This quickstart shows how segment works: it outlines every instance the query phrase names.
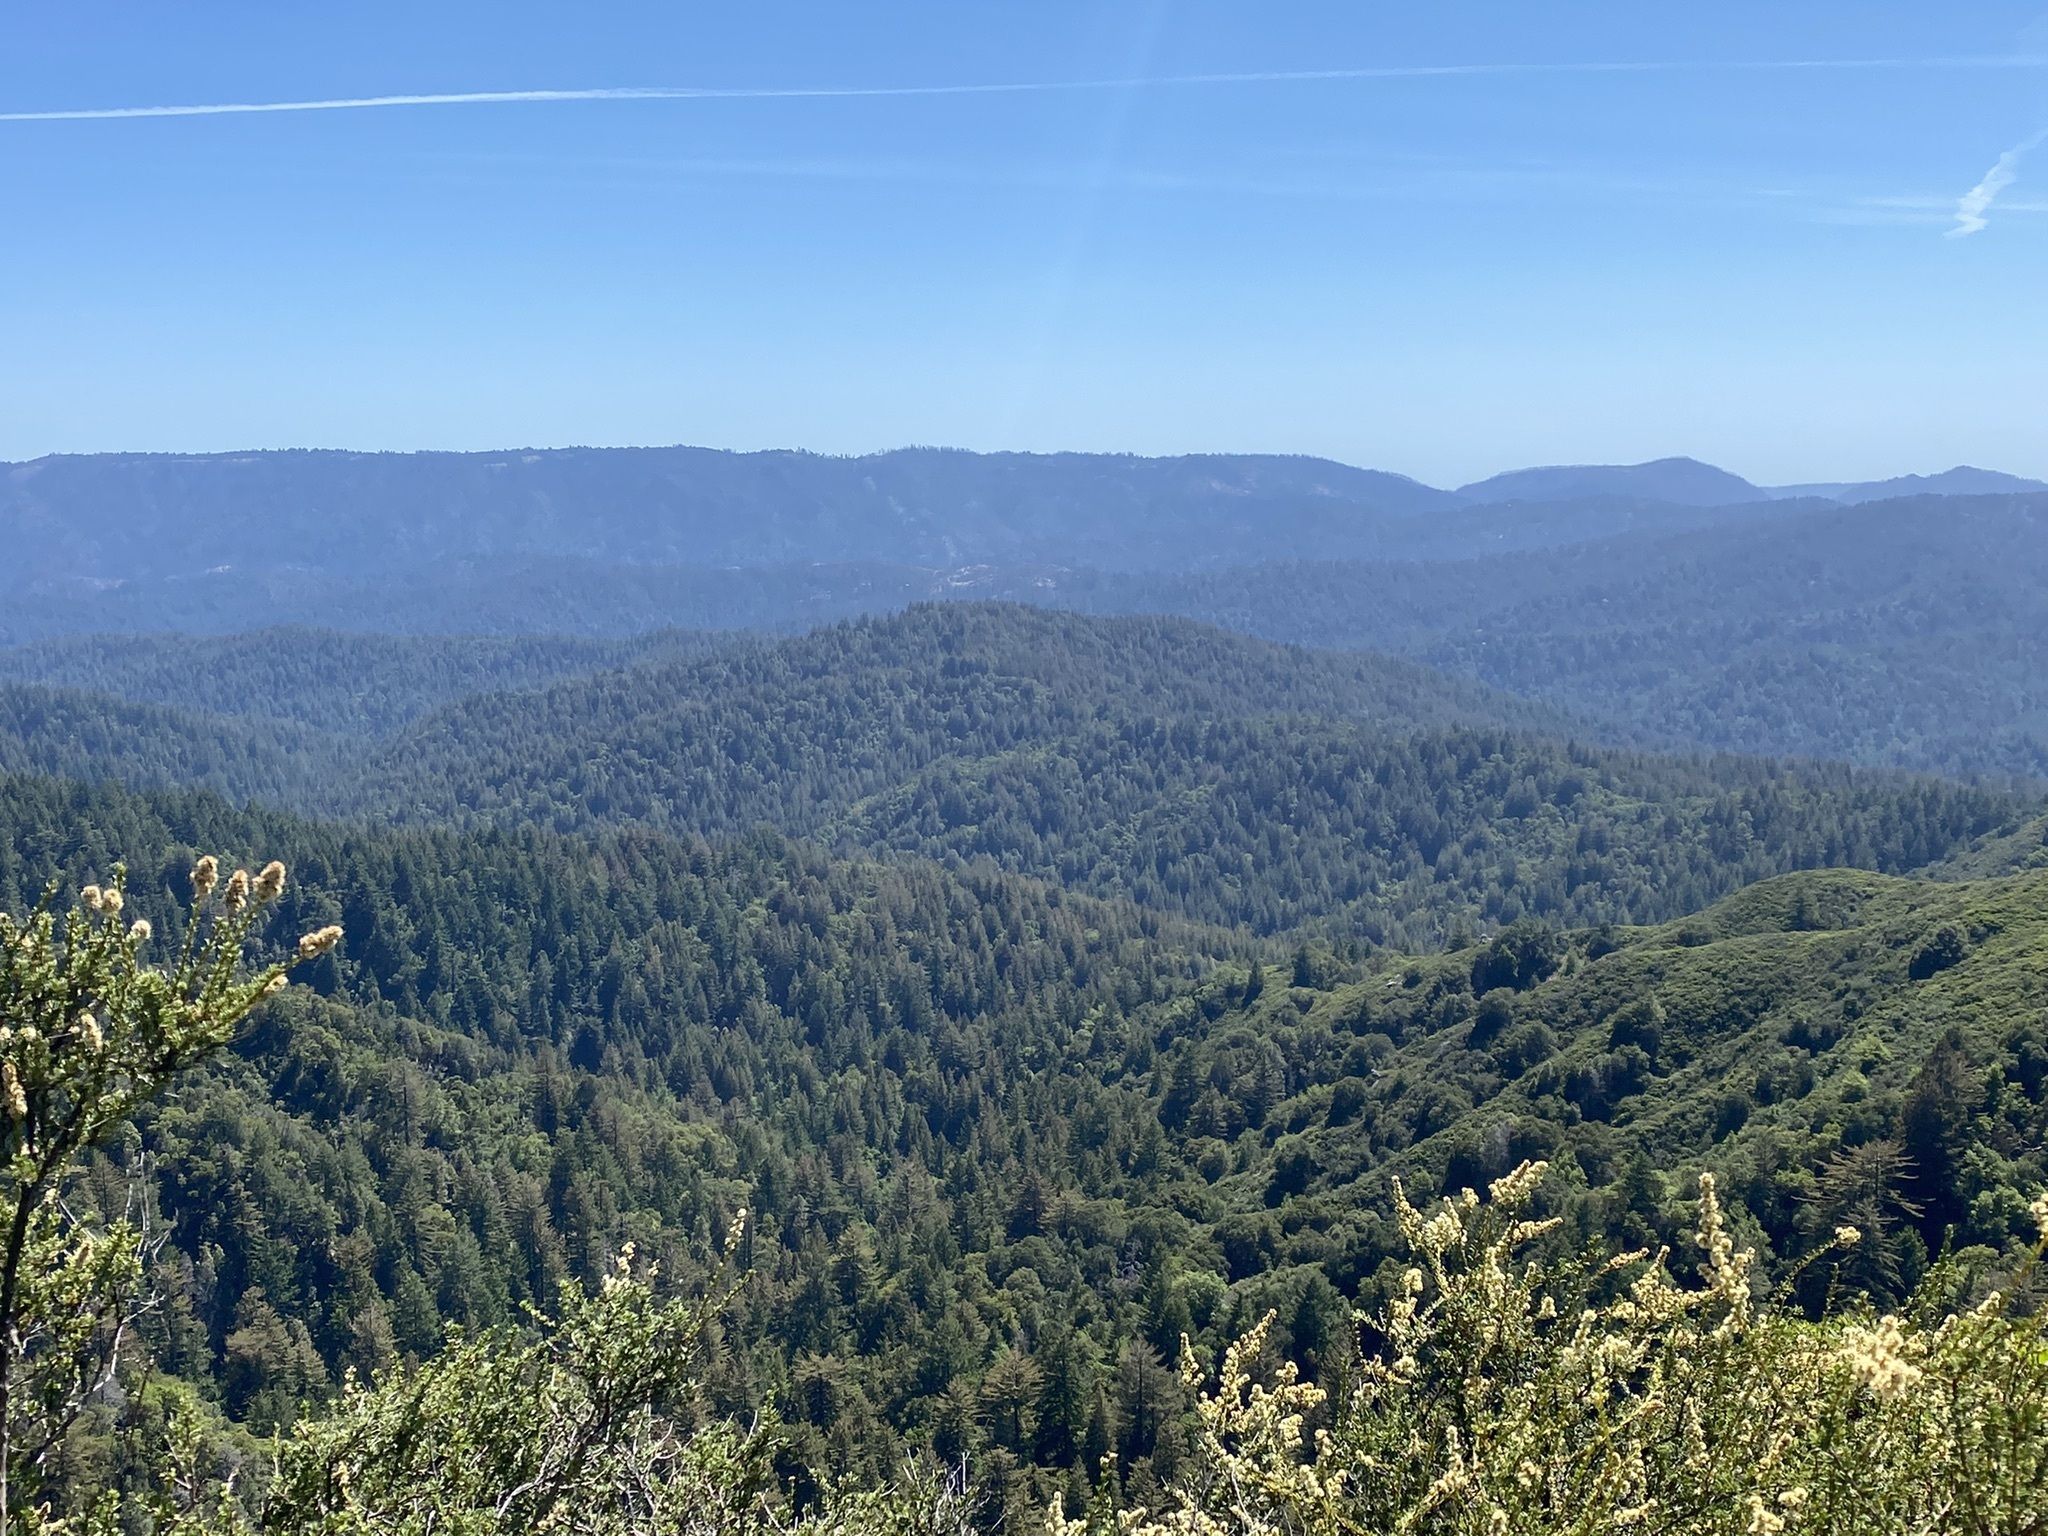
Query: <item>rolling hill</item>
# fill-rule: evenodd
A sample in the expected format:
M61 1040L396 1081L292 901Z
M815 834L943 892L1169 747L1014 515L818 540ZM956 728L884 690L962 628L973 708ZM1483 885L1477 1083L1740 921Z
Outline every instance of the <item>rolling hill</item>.
M431 687L499 676L502 655L453 642L447 665L389 693L377 719L340 732L305 722L356 718L358 685L334 679L335 657L363 655L392 673L439 653L434 642L368 645L342 637L295 636L269 647L190 641L192 664L221 659L206 690L218 715L123 699L95 718L91 694L22 684L0 693L0 760L26 770L155 786L178 785L373 821L574 831L631 825L673 835L733 839L764 826L839 850L978 862L1197 921L1422 947L1530 914L1565 923L1661 921L1771 873L1836 863L1902 873L1948 856L2039 809L2037 796L1819 766L1616 751L1550 709L1395 658L1284 648L1176 618L1090 617L1011 605L937 604L767 643L650 642L648 660L423 707ZM158 669L113 644L87 658L109 680L145 692L185 670L169 647ZM592 659L588 647L532 651L532 657Z
M1333 988L1271 986L1247 1001L1212 981L1214 1004L1185 1011L1186 1035L1161 1051L1162 1118L1179 1137L1216 1143L1214 1192L1236 1215L1215 1230L1233 1280L1290 1262L1361 1279L1396 1240L1385 1217L1394 1176L1427 1193L1483 1186L1525 1158L1544 1157L1566 1169L1574 1226L1637 1242L1672 1238L1678 1224L1641 1218L1684 1188L1675 1171L1711 1166L1747 1212L1746 1235L1774 1266L1826 1242L1837 1222L1859 1223L1874 1241L1854 1262L1852 1283L1898 1295L1946 1240L1999 1252L2026 1235L2026 1217L2010 1192L2048 1179L2048 1031L2048 872L1951 885L1835 870L1773 878L1671 925L1492 946L1403 965ZM1266 1061L1286 1093L1246 1116Z

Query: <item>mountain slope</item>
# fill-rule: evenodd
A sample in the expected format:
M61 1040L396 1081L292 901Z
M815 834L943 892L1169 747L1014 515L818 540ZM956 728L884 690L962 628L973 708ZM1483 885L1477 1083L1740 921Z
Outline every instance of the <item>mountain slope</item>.
M355 736L384 736L435 708L474 694L524 688L646 660L699 654L729 640L681 631L658 631L608 642L561 636L527 637L367 635L289 627L227 635L71 636L0 650L0 678L107 694L131 702L232 717L284 721Z
M350 750L346 738L291 722L253 722L154 704L131 702L83 690L0 683L0 772L47 774L88 781L112 780L143 788L205 787L234 799L309 806L326 803L336 785L350 770Z
M947 567L980 562L1053 561L1118 568L1185 567L1244 557L1279 540L1344 541L1347 528L1451 505L1452 497L1403 477L1314 459L1268 456L983 455L915 448L851 459L792 452L740 454L680 447L465 454L276 453L59 457L0 467L0 538L17 552L12 585L63 580L99 585L169 577L195 579L224 565L244 575L309 569L336 580L458 560L532 556L711 567L821 561L873 561Z
M1561 1164L1578 1221L1653 1242L1679 1223L1644 1223L1644 1210L1683 1191L1688 1169L1716 1167L1771 1267L1828 1242L1836 1223L1859 1224L1872 1243L1852 1264L1851 1283L1896 1296L1956 1226L1956 1244L2003 1249L2027 1232L2015 1192L2048 1178L2048 1037L2040 1022L2048 997L2048 872L1967 884L1903 881L1843 870L1774 879L1664 928L1512 942L1429 960L1335 989L1281 988L1210 1014L1161 1056L1162 1119L1181 1136L1217 1138L1233 1151L1215 1191L1243 1217L1219 1233L1234 1278L1289 1260L1352 1275L1368 1271L1394 1240L1384 1217L1395 1175L1423 1193L1483 1186L1528 1156ZM1257 1041L1291 1091L1252 1124L1242 1113Z
M2048 496L1907 498L1655 535L1642 532L1564 549L1432 564L1289 564L1140 580L1075 578L1054 595L1082 609L1184 612L1279 640L1392 651L1600 718L1644 745L1700 745L1776 755L1811 755L1930 769L2048 775Z
M1508 921L1527 911L1560 921L1651 920L1696 906L1767 872L1839 861L1901 871L1932 861L2033 809L2033 799L1919 782L1753 762L1656 759L1561 745L1562 721L1386 659L1283 650L1178 620L1089 619L1005 606L933 606L695 662L620 671L531 693L478 698L428 717L375 756L348 803L361 814L573 829L623 823L720 836L762 823L843 846L977 859L1200 919L1274 931L1313 921L1385 942L1433 944L1460 922Z
M580 829L633 825L684 836L740 837L763 825L843 849L977 861L1191 919L1274 933L1302 927L1396 946L1434 947L1466 928L1537 914L1560 923L1662 920L1769 873L1835 862L1901 872L1951 856L2038 809L2038 798L1764 761L1658 758L1568 744L1572 723L1538 706L1395 659L1288 649L1176 619L1090 618L1018 606L935 605L771 644L748 641L662 659L459 700L380 735L373 721L344 735L262 717L299 667L315 675L298 709L305 717L353 719L363 706L352 684L319 691L334 656L378 656L399 685L380 707L394 720L436 686L476 676L477 653L459 644L452 672L403 687L402 659L445 655L435 643L407 642L392 652L327 635L272 649L192 641L226 663L203 693L235 714L208 715L42 687L0 688L0 764L84 778L210 788L231 798L417 824ZM168 679L121 644L108 652L138 685ZM507 661L486 647L486 672Z
M869 565L715 571L532 560L419 570L400 582L332 585L304 574L266 584L222 576L157 588L123 587L83 600L26 597L7 604L0 623L38 634L83 622L142 629L163 616L150 593L179 592L178 621L207 626L295 614L341 625L626 637L667 622L790 629L929 600L1005 598L1101 613L1176 613L1288 643L1399 653L1569 710L1620 740L1660 750L1706 748L1956 772L2048 775L2048 651L2048 500L2038 496L1900 498L1853 508L1813 501L1692 510L1624 501L1469 508L1399 521L1401 560L1268 562L1224 570L1114 574L1033 566L955 570ZM0 654L0 672L54 682L89 682L98 663L74 663L51 648ZM147 698L175 698L175 667L166 663ZM1486 558L1443 558L1476 547L1500 552Z
M196 847L285 859L292 870L276 929L339 921L348 930L216 1065L142 1117L140 1145L167 1241L147 1344L166 1371L264 1434L346 1370L433 1351L445 1322L475 1332L595 1281L626 1241L689 1287L704 1278L695 1256L742 1206L746 1274L707 1393L731 1404L773 1405L813 1466L896 1465L906 1450L988 1433L985 1404L1054 1381L1069 1401L1099 1407L1131 1462L1186 1450L1171 1439L1173 1377L1156 1354L1183 1334L1211 1351L1271 1310L1274 1349L1309 1358L1351 1326L1351 1295L1383 1300L1402 1251L1390 1217L1392 1176L1419 1198L1547 1155L1546 1208L1568 1250L1595 1236L1656 1244L1686 1229L1691 1175L1720 1174L1739 1234L1780 1275L1851 1221L1866 1233L1841 1281L1892 1306L1953 1220L1964 1263L1992 1270L2029 1231L2025 1199L2048 1175L2048 872L1963 886L1852 872L1794 876L1660 929L1549 934L1517 929L1481 948L1388 960L1369 975L1315 945L1287 965L1121 905L986 871L837 861L774 838L722 849L635 832L566 839L532 831L375 830L235 810L197 797L0 778L0 906L19 908L55 876L73 887L125 855L134 906L176 944L179 885ZM1064 1437L1013 1436L1016 1463L1069 1466L1096 1409L1049 1418ZM76 1198L125 1194L125 1179L81 1180Z

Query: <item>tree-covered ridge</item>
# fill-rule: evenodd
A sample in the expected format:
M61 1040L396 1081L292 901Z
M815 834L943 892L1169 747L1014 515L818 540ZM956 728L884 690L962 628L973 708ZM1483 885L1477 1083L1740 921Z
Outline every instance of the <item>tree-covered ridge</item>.
M1477 1180L1530 1151L1554 1159L1552 1208L1574 1235L1637 1239L1683 1222L1684 1172L1715 1166L1767 1276L1805 1255L1845 1213L1872 1234L1851 1283L1882 1296L1909 1282L1949 1219L1985 1274L2022 1235L2023 1192L2042 1179L2044 876L1948 887L1847 872L1786 877L1669 928L1556 934L1526 926L1456 954L1388 962L1355 980L1328 950L1232 954L1233 940L987 871L848 864L775 840L719 849L652 836L354 829L234 810L215 800L11 779L0 797L0 907L128 849L133 902L176 941L175 892L196 846L277 851L295 871L280 920L348 932L235 1050L142 1123L172 1241L151 1351L230 1415L259 1429L289 1420L347 1368L431 1353L445 1321L485 1327L598 1276L627 1239L685 1282L736 1207L755 1210L749 1268L704 1388L720 1412L772 1404L791 1424L794 1464L886 1479L907 1444L968 1465L1001 1503L1084 1489L1105 1448L1117 1450L1127 1495L1144 1498L1197 1455L1171 1361L1182 1330L1211 1351L1277 1309L1273 1347L1321 1371L1342 1355L1352 1292L1384 1298L1401 1241L1379 1200L1397 1170L1419 1195ZM1952 1156L1948 1205L1928 1200L1927 1147Z
M157 590L128 583L88 595L21 593L0 617L0 636L67 635L80 629L205 631L310 622L351 630L627 637L668 626L787 631L926 601L1006 599L1106 614L1174 613L1291 643L1402 654L1572 711L1636 746L1807 755L1943 771L2043 775L2048 734L2039 693L2048 567L2039 494L1993 497L1920 497L1851 508L1765 502L1714 514L1605 505L1491 509L1512 526L1457 532L1466 511L1401 522L1402 529L1440 531L1445 543L1368 561L1317 559L1276 538L1240 565L1194 573L1120 574L1044 565L931 568L869 562L724 570L506 556L448 565L425 564L358 581L297 570L254 583L235 573L204 575ZM47 681L83 681L61 647L49 652Z
M173 578L37 583L26 564L0 618L0 638L16 641L97 632L230 631L300 623L420 634L627 637L667 627L789 631L927 601L1004 599L1107 614L1174 613L1289 642L1399 653L1589 717L1634 746L1817 756L1946 772L2048 775L2048 731L2039 690L2048 566L2042 494L1910 496L1850 507L1812 499L1693 509L1620 498L1441 509L1422 516L1348 516L1342 497L1310 497L1311 511L1343 522L1343 540L1305 536L1254 493L1227 492L1218 505L1244 525L1225 539L1183 528L1186 561L1091 564L1086 550L890 557L876 544L834 557L719 567L700 551L642 556L523 551L517 538L465 556L437 557L393 540L374 569L199 567ZM78 681L58 659L46 681ZM969 524L987 509L954 509Z
M317 804L350 765L347 738L290 721L240 719L191 711L173 705L131 701L77 688L0 683L0 772L117 781L144 788L205 787L235 798L281 804Z
M363 810L569 828L622 822L718 835L766 824L843 846L973 858L1206 921L1277 931L1308 922L1394 944L1429 945L1456 928L1536 914L1561 923L1657 920L1693 909L1763 875L1835 863L1910 871L2017 817L2031 802L1987 791L1808 766L1656 759L1565 745L1525 728L1556 723L1393 660L1278 649L1177 620L1088 620L1005 606L925 607L690 664L630 669L525 695L487 697L449 708L399 739L354 792Z
M1001 603L921 604L899 615L836 624L774 645L722 649L704 658L628 668L520 695L463 700L421 724L418 750L471 738L488 748L521 717L538 727L585 730L594 744L618 734L646 754L673 712L711 711L721 733L739 729L720 717L750 707L805 751L809 733L855 720L869 736L890 727L914 737L944 725L952 736L1000 748L1091 718L1136 715L1242 718L1270 715L1308 715L1356 720L1390 732L1453 723L1563 730L1569 720L1556 712L1397 658L1321 651L1260 640L1172 616L1088 617Z
M1157 920L1007 879L836 864L774 843L719 852L639 835L573 843L539 834L371 833L233 812L217 801L10 781L5 882L28 893L53 869L101 865L111 844L166 851L136 865L131 901L176 942L175 891L193 843L274 848L292 859L287 919L342 923L352 938L318 962L222 1069L200 1078L142 1126L174 1244L150 1347L240 1419L273 1426L356 1364L433 1350L445 1321L484 1326L597 1274L628 1238L687 1278L698 1239L745 1203L762 1212L756 1270L718 1393L737 1410L765 1398L808 1401L815 1463L884 1472L957 1375L971 1430L979 1370L1014 1332L1010 1300L961 1258L983 1230L1008 1232L1020 1181L1052 1183L1084 1084L1066 1086L1063 1063L1096 1055L1091 1039L1202 968L1198 942L1162 943ZM851 1225L876 1285L889 1273L887 1374L843 1400L830 1364L805 1359L841 1349L842 1306L814 1288ZM1101 1168L1137 1154L1111 1099L1087 1113ZM1091 1278L1124 1263L1121 1222L1087 1241Z
M210 715L288 722L350 737L383 737L435 709L477 693L532 688L557 680L649 660L693 655L730 640L682 631L656 631L616 641L548 636L354 634L296 626L222 635L74 635L0 650L0 679L106 694L121 700Z
M379 740L249 717L272 709L265 684L307 676L305 716L330 720L356 707L326 666L360 647L332 635L268 652L204 643L237 661L204 691L234 714L219 718L29 686L0 691L0 760L27 771L209 787L231 796L407 822L584 828L631 824L686 836L734 837L765 825L845 850L973 860L1189 918L1272 933L1300 927L1412 948L1531 914L1561 924L1662 921L1775 872L1836 864L1909 872L2012 824L2038 801L2013 794L1807 765L1657 758L1565 744L1540 708L1393 659L1293 650L1172 619L1093 619L1009 606L957 605L846 624L778 643L728 642L705 654L592 672L541 688L468 697ZM406 642L395 655L443 656L436 642Z
M2032 495L1911 499L1614 537L1552 550L1417 563L1293 562L1167 577L1073 579L1058 599L1094 611L1154 610L1190 614L1275 639L1396 652L1603 720L1644 745L1690 744L1749 752L1810 755L1959 772L2048 774L2048 704L2039 683L2048 665L2048 498Z
M1699 907L1750 881L1792 869L1845 865L1905 872L1997 829L2029 801L1934 784L1737 760L1686 762L1576 748L1504 732L1444 731L1387 740L1354 728L1299 721L1191 725L1145 721L1093 727L1044 745L963 761L948 758L821 828L831 841L950 858L983 858L1080 889L1266 934L1302 929L1418 949L1528 917L1565 925L1653 921Z
M1931 878L1942 880L1962 880L1981 879L2048 868L2048 816L2035 817L1981 839L1919 872Z

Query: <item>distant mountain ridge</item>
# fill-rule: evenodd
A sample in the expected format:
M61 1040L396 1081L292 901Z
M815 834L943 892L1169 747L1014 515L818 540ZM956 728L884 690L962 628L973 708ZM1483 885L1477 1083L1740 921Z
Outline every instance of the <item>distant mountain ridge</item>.
M2048 491L1963 496L1961 487L2027 483L1965 468L1915 480L1766 489L1690 459L1522 472L1481 483L1486 501L1312 458L973 455L922 449L855 459L677 449L530 454L113 456L0 467L0 625L0 661L0 682L114 690L136 703L201 709L219 688L270 698L274 715L314 729L387 732L476 686L534 686L640 655L639 637L666 630L791 632L925 602L999 599L1098 614L1173 613L1275 641L1393 653L1554 706L1637 746L1819 756L1883 766L2048 778ZM255 685L278 665L270 627L335 629L358 638L310 642L317 694L301 701ZM164 632L232 638L173 651ZM1719 506L1669 498L1746 494ZM63 719L61 700L21 704Z
M1162 459L1096 454L978 454L914 448L852 459L789 451L746 453L678 447L402 454L301 451L206 455L133 454L51 458L0 467L0 539L18 552L14 582L61 579L113 582L234 570L313 570L344 578L443 560L532 556L710 567L861 561L937 566L1044 561L1119 569L1176 568L1265 553L1289 543L1342 546L1359 531L1457 504L1455 497L1402 476L1299 456L1209 455Z
M1460 487L1454 494L1467 504L1492 505L1514 502L1553 503L1596 498L1633 498L1686 507L1729 507L1765 501L1812 499L1854 504L1921 496L1962 496L2022 494L2048 490L2048 482L1962 465L1931 475L1910 474L1881 480L1854 482L1819 482L1774 486L1761 486L1732 473L1691 458L1674 457L1630 465L1541 466L1509 471Z
M2048 482L1970 466L1958 466L1933 475L1907 475L1879 481L1796 485L1769 488L1767 494L1774 499L1816 497L1851 504L1926 495L1997 495L2030 493L2048 489Z
M1449 492L1391 473L1294 455L979 454L917 447L847 459L793 451L746 453L675 447L413 454L304 450L249 453L59 456L0 466L0 544L9 550L0 592L90 599L148 584L381 584L430 567L566 561L705 570L855 563L946 571L1037 566L1127 572L1213 569L1280 559L1440 559L1571 543L1723 511L1777 517L1781 501L1802 497L1852 503L1915 495L2031 491L2042 483L1969 467L1888 481L1767 488L1695 459L1518 469ZM190 609L192 594L164 590L147 606ZM0 638L28 638L39 631L13 628L0 612ZM113 615L84 627L136 628Z

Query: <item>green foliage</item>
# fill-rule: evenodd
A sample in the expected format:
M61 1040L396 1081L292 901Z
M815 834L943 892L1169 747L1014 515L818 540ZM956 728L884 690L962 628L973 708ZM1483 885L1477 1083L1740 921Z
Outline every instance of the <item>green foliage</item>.
M150 784L203 783L238 797L340 808L383 819L581 830L626 824L695 836L742 837L764 824L841 848L979 862L1189 918L1276 933L1307 925L1332 937L1423 949L1526 917L1552 924L1664 921L1783 870L1836 864L1905 873L2005 829L2038 802L2019 795L1820 767L1657 759L1567 745L1514 727L1557 728L1530 706L1393 661L1294 652L1178 621L1081 619L1014 608L953 606L828 630L773 646L744 645L453 703L382 739L313 732L271 701L270 678L304 676L305 718L342 721L396 660L365 643L292 638L264 672L246 652L207 641L226 669L203 693L241 712L214 724L157 704L106 704L46 687L0 691L0 764ZM480 676L487 663L451 643L442 671ZM360 651L370 669L360 684L324 670Z
M1556 972L1522 992L1471 993L1472 966L1489 951L1385 965L1361 981L1250 1005L1194 1012L1158 1056L1162 1119L1171 1133L1223 1138L1232 1151L1211 1194L1241 1209L1270 1202L1282 1164L1314 1170L1273 1207L1278 1223L1256 1239L1225 1222L1216 1227L1233 1279L1246 1282L1273 1265L1316 1263L1342 1285L1379 1273L1392 1236L1367 1210L1388 1201L1393 1174L1429 1191L1485 1184L1525 1157L1546 1156L1565 1174L1550 1197L1579 1235L1639 1243L1671 1236L1674 1197L1648 1170L1714 1168L1768 1274L1787 1272L1843 1222L1864 1228L1873 1239L1842 1262L1845 1286L1897 1303L1947 1245L1994 1272L2028 1232L2018 1193L2048 1181L2048 1096L2042 1028L2048 997L2038 958L2048 947L2048 887L2040 873L1964 885L1898 881L1844 871L1781 877L1671 926L1562 935ZM1916 982L1911 962L1923 935L1947 926L1980 936L1957 965ZM1252 1039L1288 1092L1248 1114ZM1819 1307L1828 1281L1816 1274L1801 1300Z
M220 1049L259 1000L282 987L289 965L325 954L341 936L337 927L306 935L289 959L248 974L242 952L260 913L282 895L285 867L273 861L254 878L239 868L222 883L215 858L196 863L190 876L199 912L170 966L160 969L142 959L153 927L127 911L125 870L117 866L111 885L86 884L76 908L59 920L54 883L22 920L0 912L0 1166L0 1530L38 1495L49 1463L90 1403L116 1378L124 1336L135 1326L147 1243L129 1223L81 1224L61 1197L75 1159L117 1135L175 1077Z
M256 1430L287 1431L344 1378L435 1358L451 1322L473 1337L570 1304L631 1240L687 1293L709 1283L700 1259L737 1208L756 1211L747 1270L699 1385L712 1418L776 1410L800 1504L842 1479L879 1487L911 1452L966 1469L992 1511L1084 1495L1113 1449L1121 1497L1149 1498L1194 1454L1173 1358L1182 1329L1212 1352L1276 1309L1273 1349L1341 1371L1342 1294L1385 1301L1401 1236L1385 1211L1395 1173L1424 1190L1483 1184L1530 1155L1559 1165L1550 1201L1577 1240L1654 1244L1686 1220L1671 1169L1716 1168L1763 1276L1778 1281L1844 1223L1869 1234L1855 1250L1800 1272L1798 1303L1820 1308L1831 1283L1896 1305L1950 1240L1983 1276L2014 1262L2048 1124L2048 999L2033 959L2048 940L2043 875L1951 886L1844 871L1779 878L1668 927L1514 936L1499 952L1540 955L1523 990L1472 993L1473 968L1492 947L1339 969L1323 987L1295 987L1288 955L981 870L843 863L773 839L720 848L647 836L364 831L230 809L213 800L11 782L0 796L0 876L28 891L57 871L35 829L71 825L66 854L98 861L112 845L164 849L129 895L169 933L190 845L276 848L298 871L280 917L304 929L340 918L350 931L224 1058L139 1117L139 1147L156 1171L145 1205L168 1238L149 1268L163 1304L137 1327L150 1359ZM1946 922L1978 937L1963 962L1921 983L1906 978L1912 946ZM79 1187L112 1212L126 1189L111 1166ZM1911 1169L1940 1148L1945 1205ZM92 1434L132 1435L141 1421L96 1411ZM1927 1063L1952 1027L1961 1033L1946 1066Z
M185 717L212 716L209 734L195 733L195 747L223 734L222 718L267 722L274 740L300 748L330 735L384 737L447 703L478 693L527 689L634 663L684 657L735 641L675 630L655 631L624 640L593 640L559 636L422 636L362 634L284 627L229 635L73 636L0 650L0 679L180 711ZM136 731L138 719L128 718L94 744L100 751L117 750L120 735ZM276 729L282 721L308 728L297 738ZM102 717L115 713L102 698L97 705Z
M457 1341L429 1366L386 1372L372 1385L351 1384L330 1413L303 1422L282 1449L277 1477L261 1501L260 1529L267 1532L581 1532L752 1531L773 1523L781 1492L772 1464L773 1428L690 1424L717 1302L658 1301L648 1281L633 1274L630 1250L593 1294L568 1297L561 1316L534 1333L499 1330Z
M407 736L358 792L358 804L566 828L620 822L733 834L763 822L829 843L976 860L1195 918L1276 932L1309 921L1383 942L1434 943L1461 918L1505 924L1526 913L1554 922L1661 921L1788 867L1851 863L1904 873L2018 817L2027 802L1959 788L1760 764L1687 764L1585 750L1477 724L1514 717L1500 701L1451 691L1395 663L1288 652L1174 621L1086 621L1000 607L919 609L898 619L834 628L780 646L457 706Z
M310 799L346 759L340 741L289 723L216 719L171 706L130 702L80 690L34 685L0 685L0 772L89 778L117 777L137 786L207 785L246 798L282 803Z
M90 1250L31 1233L71 1296L148 1296L148 1310L81 1313L70 1339L124 1334L120 1391L66 1385L71 1417L44 1460L51 1508L83 1519L100 1492L141 1510L160 1470L138 1447L178 1434L191 1491L233 1480L242 1509L262 1509L282 1450L273 1520L369 1521L416 1493L415 1525L531 1521L412 1457L449 1442L503 1467L581 1423L605 1373L574 1340L628 1242L688 1297L716 1284L704 1259L736 1210L753 1209L742 1288L714 1327L671 1339L689 1371L596 1436L666 1478L711 1455L740 1512L853 1520L843 1489L888 1490L907 1462L965 1469L983 1522L1032 1520L1050 1498L1160 1507L1211 1459L1196 1390L1167 1366L1186 1335L1209 1362L1273 1313L1259 1346L1338 1402L1362 1380L1342 1297L1386 1307L1401 1283L1391 1190L1480 1187L1533 1156L1554 1161L1551 1246L1661 1245L1685 1229L1690 1175L1715 1170L1759 1277L1810 1318L1844 1295L1900 1306L1952 1250L1965 1284L2000 1285L2023 1257L2048 1120L2041 874L1949 884L1843 869L1750 881L1808 865L2012 867L2026 795L1811 766L1664 760L1556 743L1483 689L1449 690L1407 665L1295 654L1177 622L1117 622L959 607L584 675L584 651L379 649L297 636L275 662L225 642L210 702L236 714L219 737L159 702L99 722L82 694L34 742L43 765L174 780L266 773L260 748L340 728L348 753L276 758L375 819L325 824L198 795L0 777L0 905L131 854L139 873L120 900L179 946L195 931L174 897L199 846L277 852L298 872L278 911L296 930L348 929L223 1055L62 1174L72 1232L148 1232ZM333 680L292 708L264 702L274 682L360 653L373 678L445 653L447 689L565 675L545 688L437 703L438 671L378 709ZM164 679L112 644L82 655L138 696ZM522 1403L495 1427L455 1417L477 1393ZM589 1511L619 1490L569 1480L560 1508ZM311 1466L345 1467L354 1507ZM1435 953L1371 953L1361 936Z

